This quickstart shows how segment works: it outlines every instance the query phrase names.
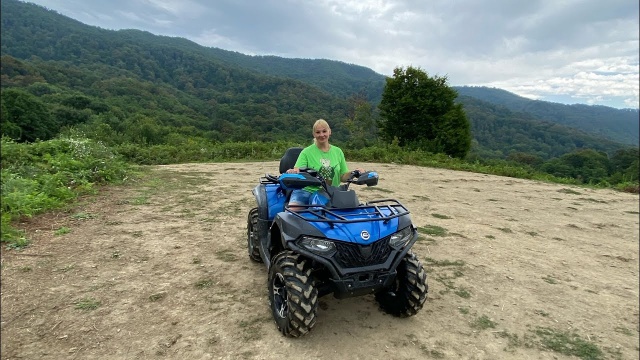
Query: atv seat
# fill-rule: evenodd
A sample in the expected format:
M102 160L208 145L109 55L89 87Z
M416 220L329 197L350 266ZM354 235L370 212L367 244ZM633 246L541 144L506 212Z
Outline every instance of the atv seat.
M293 147L288 149L287 149L280 161L279 170L280 174L285 173L288 169L292 169L294 166L300 153L304 149L300 147Z
M299 147L294 147L287 149L280 161L279 168L280 174L284 174L288 169L292 169L296 162L299 155L303 148ZM293 190L285 190L285 199L288 204L292 191Z

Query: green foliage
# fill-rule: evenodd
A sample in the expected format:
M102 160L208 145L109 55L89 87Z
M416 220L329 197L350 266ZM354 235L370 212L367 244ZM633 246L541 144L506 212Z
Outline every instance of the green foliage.
M610 172L609 167L610 167L607 155L590 149L586 149L570 153L549 161L545 163L541 166L541 170L554 176L563 177L574 178L583 183L598 183L607 179Z
M513 98L502 106L458 94L448 86L446 77L430 77L419 68L395 69L393 78L387 78L363 67L333 61L256 57L198 45L185 39L162 37L135 30L112 31L88 26L33 4L11 0L2 1L1 116L1 133L20 142L34 142L33 147L8 146L3 142L3 187L23 190L30 196L16 196L10 200L30 214L73 200L77 191L90 191L96 179L108 181L122 177L111 167L71 154L71 145L57 142L37 141L56 137L90 139L108 152L136 165L207 161L277 160L287 147L310 144L310 127L317 118L327 118L333 127L332 141L344 149L349 161L390 162L453 169L572 184L584 183L638 193L638 150L563 126L553 104ZM630 120L637 126L637 111L620 114L602 107L566 106L557 111L572 124L597 122L594 113L609 121L590 129L603 134L628 128L622 124ZM485 100L500 104L501 95L484 88ZM384 145L378 138L377 122L384 112L380 135L389 143ZM22 170L5 172L7 158ZM384 92L387 99L381 103L379 115L375 105ZM602 128L609 122L620 128Z
M167 144L147 146L129 143L117 146L113 149L129 162L144 165L166 164L192 162L210 162L275 160L280 159L288 147L301 146L301 144L281 141L270 143L261 142L213 143L203 139L193 138L189 139L183 138L181 142L171 145Z
M610 159L611 178L609 180L610 183L617 183L638 182L640 154L639 148L628 148L616 151Z
M482 315L474 320L471 324L471 327L476 329L483 330L496 327L497 323L493 321L488 317L486 315Z
M505 107L493 104L466 96L460 96L457 100L462 104L471 123L473 138L472 147L468 158L488 159L497 158L501 159L517 157L511 160L517 160L519 156L511 154L527 154L534 157L530 165L537 165L535 158L546 160L577 150L587 148L610 153L625 146L593 134L589 134L582 131L555 123L536 118L529 113L512 111Z
M348 143L350 147L358 149L373 145L378 142L378 129L372 105L363 99L359 98L351 98L351 105L352 111L345 122L345 126L349 131L351 135L349 138Z
M1 158L1 178L2 242L16 243L23 235L11 228L11 222L22 217L30 217L48 210L59 208L72 201L79 195L93 191L94 184L122 181L130 171L130 166L126 164L109 149L100 143L84 138L59 138L47 141L38 141L34 143L18 143L3 136Z
M36 97L25 91L17 89L7 89L2 91L1 96L2 117L0 121L1 131L1 135L10 137L17 140L23 141L48 140L54 136L59 126L52 117L44 104Z
M380 124L382 135L388 142L396 138L401 146L410 146L435 153L442 153L459 158L464 158L471 147L471 137L470 126L462 106L454 103L458 93L447 85L447 77L430 77L420 69L409 66L406 70L399 67L394 69L393 78L388 78L384 89L379 107L382 120Z
M474 98L485 103L492 103L498 108L508 110L520 119L524 112L536 118L547 122L558 127L579 129L587 133L599 136L603 136L617 142L629 145L638 146L640 132L637 109L617 109L597 105L593 106L580 104L566 105L557 103L528 99L508 92L504 90L493 88L464 86L455 88L460 95L462 99ZM467 101L463 100L465 109L469 109Z
M565 355L574 356L586 360L594 360L603 359L604 355L598 346L590 342L583 339L575 332L561 331L543 327L539 327L534 332L541 340L542 346L548 349Z
M101 302L97 300L90 297L86 297L84 298L79 300L75 302L75 308L81 310L88 310L86 311L98 309L97 308L101 305Z

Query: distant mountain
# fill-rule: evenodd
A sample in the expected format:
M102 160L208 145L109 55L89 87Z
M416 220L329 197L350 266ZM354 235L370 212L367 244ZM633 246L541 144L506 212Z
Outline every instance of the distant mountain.
M458 91L459 95L473 97L494 104L503 106L515 112L528 113L540 120L548 121L582 130L586 132L604 137L617 142L638 146L639 142L640 124L639 113L637 109L619 109L603 106L592 106L579 104L569 105L537 100L528 99L501 89L484 87L476 87L462 86L464 87L453 87Z
M1 22L2 88L19 88L28 91L51 108L61 124L78 124L97 118L122 134L144 122L149 131L139 136L149 143L160 143L174 133L203 136L215 140L282 140L309 141L309 123L320 117L331 120L336 141L349 141L350 135L344 123L352 111L348 99L354 96L367 99L376 105L381 96L386 77L364 67L331 60L289 59L272 56L250 56L226 50L204 47L186 39L161 36L138 30L107 30L87 25L36 5L13 0L2 0L1 5ZM542 158L556 157L576 149L587 147L610 153L624 144L638 145L638 119L635 113L635 131L628 112L604 107L572 106L529 100L499 89L456 87L472 125L475 152L487 157L505 157L514 152L531 152ZM98 115L91 107L101 109Z
M376 104L380 102L383 89L385 85L385 76L377 73L370 69L362 66L338 61L322 59L292 59L273 56L250 56L217 48L208 48L209 53L217 59L257 71L264 74L295 79L314 85L338 97L347 98L355 95L366 99L371 102Z
M512 111L506 107L461 94L457 101L463 104L467 117L470 119L473 137L472 149L473 153L482 158L505 158L514 153L526 153L534 155L544 160L556 157L583 148L588 148L611 154L621 147L620 143L597 136L575 128L562 125L549 121L542 121L529 113Z

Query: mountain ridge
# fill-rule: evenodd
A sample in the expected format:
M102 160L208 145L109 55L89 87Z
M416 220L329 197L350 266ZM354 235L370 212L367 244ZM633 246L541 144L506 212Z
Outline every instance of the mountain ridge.
M343 135L344 121L349 115L347 100L354 97L364 98L375 105L381 94L386 77L365 67L327 59L290 59L273 56L246 55L224 49L204 47L188 39L155 35L146 31L134 29L120 30L108 30L84 24L37 5L10 0L2 1L2 55L8 55L29 63L56 69L68 62L81 69L89 64L95 78L112 82L107 72L173 87L180 93L197 98L199 102L195 108L202 114L197 126L201 128L226 129L223 138L240 129L248 134L252 131L270 132L276 129L284 137L288 128L304 134L304 126L296 118L311 122L314 118L327 116L335 122L337 140L346 140L348 134ZM497 112L499 121L492 126L493 136L499 137L510 127L526 145L519 148L534 147L536 140L549 141L548 148L555 148L554 156L588 144L597 150L610 152L619 145L604 138L612 134L587 132L579 127L563 125L549 117L532 115L531 111L509 108L505 102L497 104L464 94L466 87L452 87L460 93L458 101L463 104L472 123L491 122ZM474 134L478 146L505 157L511 151L517 151L512 145L492 141L487 133L482 136ZM535 137L520 130L525 127L554 132L545 136ZM106 93L90 86L85 89L93 96ZM188 106L195 106L192 100L179 100ZM510 96L519 97L505 90L498 89ZM542 125L551 121L559 126ZM276 139L262 134L261 139ZM536 101L520 97L523 102ZM286 126L278 124L284 117ZM77 84L81 80L73 80L70 84ZM505 149L495 149L502 144ZM528 126L521 121L532 122Z

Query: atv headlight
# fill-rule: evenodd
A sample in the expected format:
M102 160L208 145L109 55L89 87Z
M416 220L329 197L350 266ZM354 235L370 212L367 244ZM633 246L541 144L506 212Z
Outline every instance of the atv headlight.
M408 226L402 230L391 235L390 242L389 241L390 246L394 247L395 248L401 248L407 244L410 240L412 238L412 234L413 234L411 226Z
M331 256L336 250L335 244L333 242L328 240L304 236L298 243L298 245L307 250L316 254L327 257Z

